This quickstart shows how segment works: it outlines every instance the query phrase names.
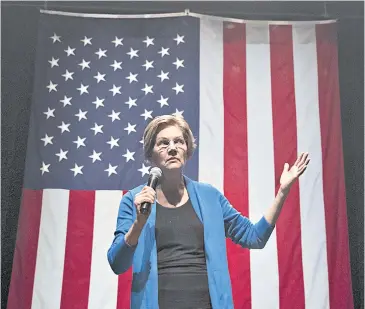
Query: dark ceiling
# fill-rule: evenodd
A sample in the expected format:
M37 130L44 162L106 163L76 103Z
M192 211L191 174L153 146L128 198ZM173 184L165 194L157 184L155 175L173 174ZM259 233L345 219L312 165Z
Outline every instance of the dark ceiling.
M185 9L189 9L193 12L227 17L255 19L294 20L329 19L329 18L344 19L363 19L364 13L364 5L363 1L94 1L90 2L76 1L44 1L30 2L26 1L22 2L18 1L14 2L2 2L2 6L12 5L31 6L35 6L52 10L57 10L90 13L122 13L126 14L137 13L154 13L181 12Z

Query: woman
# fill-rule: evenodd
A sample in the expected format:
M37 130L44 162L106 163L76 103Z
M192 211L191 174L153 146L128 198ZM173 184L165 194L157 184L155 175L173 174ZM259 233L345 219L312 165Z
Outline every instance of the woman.
M280 180L280 188L272 204L261 219L255 224L232 207L223 194L210 185L197 182L190 179L183 174L184 166L193 153L196 146L195 141L189 126L183 118L169 115L153 118L146 128L144 134L144 157L153 165L162 169L162 176L156 191L144 184L129 191L121 200L114 240L108 252L108 260L112 269L118 275L133 267L133 274L131 308L161 309L198 308L207 309L211 308L218 309L233 308L230 279L227 262L225 237L229 237L235 243L247 248L262 249L270 237L284 202L292 185L305 170L309 162L308 153L302 153L291 168L285 164ZM140 211L140 207L143 202L152 203L151 212L144 216Z

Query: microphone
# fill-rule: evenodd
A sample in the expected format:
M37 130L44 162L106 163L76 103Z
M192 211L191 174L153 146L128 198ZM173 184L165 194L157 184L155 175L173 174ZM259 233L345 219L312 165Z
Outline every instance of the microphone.
M153 167L150 172L150 175L148 180L147 185L155 190L157 186L159 180L162 175L162 171L161 169L157 167ZM150 212L151 204L152 203L145 202L141 204L140 212L143 214L147 214Z

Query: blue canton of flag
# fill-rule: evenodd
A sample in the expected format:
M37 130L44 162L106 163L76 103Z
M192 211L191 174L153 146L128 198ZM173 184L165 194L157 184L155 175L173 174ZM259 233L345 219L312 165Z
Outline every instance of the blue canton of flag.
M111 19L75 18L63 16L45 16L41 20L36 65L36 73L28 145L25 178L25 187L35 189L54 188L91 190L104 189L128 190L146 181L150 166L143 158L143 132L147 124L155 116L165 114L180 114L187 120L197 138L199 133L199 20L190 17L147 19ZM195 180L198 173L198 153L194 154L184 173Z

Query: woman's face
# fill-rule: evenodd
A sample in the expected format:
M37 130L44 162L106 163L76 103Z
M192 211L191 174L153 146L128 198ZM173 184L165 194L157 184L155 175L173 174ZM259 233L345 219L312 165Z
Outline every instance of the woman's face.
M176 126L168 126L164 128L157 134L155 144L152 153L152 161L156 166L160 168L164 171L182 169L186 161L187 157L187 145L184 139L183 134L180 128Z

